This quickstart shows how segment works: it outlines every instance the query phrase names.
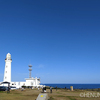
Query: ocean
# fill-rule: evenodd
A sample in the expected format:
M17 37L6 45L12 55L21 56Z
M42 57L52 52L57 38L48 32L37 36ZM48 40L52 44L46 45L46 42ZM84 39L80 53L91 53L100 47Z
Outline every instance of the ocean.
M95 89L100 88L100 84L40 84L43 85L55 87L57 86L59 88L65 88L65 87L69 89L70 89L70 86L73 86L74 89Z

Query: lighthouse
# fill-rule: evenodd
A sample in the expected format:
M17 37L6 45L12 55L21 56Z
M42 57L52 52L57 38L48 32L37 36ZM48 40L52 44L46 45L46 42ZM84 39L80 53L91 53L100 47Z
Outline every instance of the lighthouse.
M22 86L26 86L37 87L43 87L43 85L40 85L40 78L34 77L36 78L32 77L31 78L32 65L29 65L29 78L25 78L26 82L12 82L11 79L11 61L12 63L11 55L9 52L6 56L5 63L4 75L3 82L0 82L0 86L8 86L8 85L12 87L21 88ZM10 83L10 84L9 85L9 83Z
M4 77L3 83L4 82L11 82L11 61L12 63L11 54L9 53L6 55L5 64Z

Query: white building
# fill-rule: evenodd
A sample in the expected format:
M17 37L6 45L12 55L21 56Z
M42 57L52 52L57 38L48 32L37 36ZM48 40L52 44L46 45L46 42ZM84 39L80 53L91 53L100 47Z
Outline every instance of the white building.
M38 87L42 87L42 85L40 85L40 78L35 77L37 78L35 78L31 77L33 78L29 77L31 78L25 78L26 82L12 82L11 79L11 61L12 63L11 54L9 53L6 55L5 64L4 77L3 82L10 82L10 86L13 86L17 88L21 88L23 86L29 86ZM3 84L6 85L8 84Z

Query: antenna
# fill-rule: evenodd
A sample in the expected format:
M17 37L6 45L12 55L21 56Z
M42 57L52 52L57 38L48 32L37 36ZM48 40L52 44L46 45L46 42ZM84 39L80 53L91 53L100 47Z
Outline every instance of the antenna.
M31 69L32 65L31 64L27 66L29 66L29 78L31 78L31 74L32 68Z

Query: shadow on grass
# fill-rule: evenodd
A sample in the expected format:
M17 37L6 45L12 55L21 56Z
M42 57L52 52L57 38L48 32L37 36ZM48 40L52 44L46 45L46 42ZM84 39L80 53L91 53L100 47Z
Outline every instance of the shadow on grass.
M5 93L5 91L0 91L0 93Z

